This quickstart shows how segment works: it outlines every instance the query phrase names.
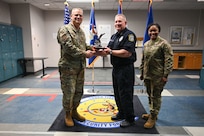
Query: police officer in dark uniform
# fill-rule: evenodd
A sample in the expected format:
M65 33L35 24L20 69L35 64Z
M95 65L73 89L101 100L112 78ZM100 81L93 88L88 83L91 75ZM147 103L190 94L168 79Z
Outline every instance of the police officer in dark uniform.
M117 33L112 35L111 39L106 49L104 50L106 53L111 55L111 63L113 66L112 76L114 93L115 98L117 106L119 111L116 116L112 116L111 119L114 120L123 120L120 125L122 127L126 127L130 126L134 124L134 117L135 119L133 104L133 96L134 90L135 74L134 63L136 60L135 43L136 45L136 35L130 30L126 28L127 21L125 15L121 14L117 14L115 17L115 27L117 31Z

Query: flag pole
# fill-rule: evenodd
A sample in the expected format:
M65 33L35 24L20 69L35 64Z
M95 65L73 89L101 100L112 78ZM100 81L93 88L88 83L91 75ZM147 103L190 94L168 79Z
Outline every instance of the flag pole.
M90 45L94 45L96 40L98 39L98 37L96 27L95 19L94 6L94 0L92 0L92 6L90 14L90 30L91 34L90 32L91 36ZM91 74L92 78L92 90L89 90L93 93L95 93L98 91L95 91L94 86L95 88L94 83L94 63L97 57L98 56L91 56L93 57L89 58L89 68L91 65L92 69L92 76Z
M94 86L94 63L92 66L92 93L95 93Z

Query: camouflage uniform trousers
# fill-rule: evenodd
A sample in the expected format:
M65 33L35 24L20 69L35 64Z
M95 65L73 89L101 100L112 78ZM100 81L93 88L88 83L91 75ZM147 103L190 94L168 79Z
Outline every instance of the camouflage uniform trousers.
M73 110L76 110L80 103L80 101L82 97L83 93L84 81L84 69L82 68L76 68L72 69L66 68L59 68L60 77L61 83L61 88L63 93L63 97L62 101L63 107L65 111L69 112Z
M167 82L163 82L161 78L161 77L159 78L155 78L151 80L147 79L144 80L144 81L146 88L148 96L149 104L150 113L154 115L158 115L160 110L162 100L161 99L161 94L166 83Z

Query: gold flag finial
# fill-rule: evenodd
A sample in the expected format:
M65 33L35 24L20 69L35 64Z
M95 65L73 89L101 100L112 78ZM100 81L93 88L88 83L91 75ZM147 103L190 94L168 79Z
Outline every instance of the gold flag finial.
M67 0L63 3L67 6L69 6L68 1Z
M92 0L92 7L96 7L95 6L94 0Z
M119 0L119 3L122 3L123 1L124 0Z

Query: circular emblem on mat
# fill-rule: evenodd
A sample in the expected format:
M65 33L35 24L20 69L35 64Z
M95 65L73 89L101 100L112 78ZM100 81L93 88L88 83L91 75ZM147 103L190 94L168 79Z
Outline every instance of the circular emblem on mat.
M117 108L114 97L112 96L91 96L82 99L80 104L77 110L80 115L85 117L87 121L81 122L78 121L78 123L83 125L86 126L97 128L115 128L120 127L120 122L122 121L113 121L111 120L111 116L116 115L118 111Z

